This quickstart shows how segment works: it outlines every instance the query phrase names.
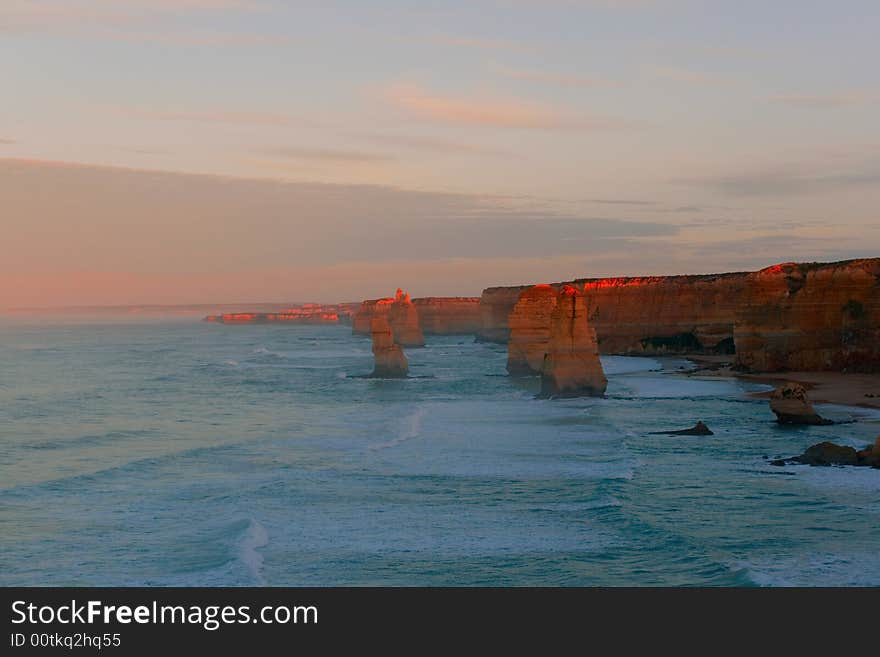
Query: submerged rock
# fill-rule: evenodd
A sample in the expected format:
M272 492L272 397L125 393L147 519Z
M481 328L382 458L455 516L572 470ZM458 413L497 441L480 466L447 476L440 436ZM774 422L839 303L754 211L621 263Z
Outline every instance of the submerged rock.
M838 445L829 441L825 441L811 446L801 455L793 457L771 461L772 465L780 466L790 464L804 464L812 466L822 466L839 465L860 466L880 468L880 436L873 444L862 450L857 450L851 447Z
M376 316L371 321L372 350L374 355L374 370L371 376L375 378L405 378L408 374L408 363L401 346L395 343L392 331L388 321L385 316Z
M797 383L787 383L778 387L770 395L770 408L777 417L777 421L781 424L812 425L829 425L834 423L830 420L824 419L816 413L808 398L805 387Z
M558 293L556 306L551 315L551 324L547 350L542 366L541 397L572 396L601 396L605 393L607 381L600 361L595 331L588 323L586 307L583 294L574 287L566 285Z
M698 421L695 426L687 429L653 432L652 435L692 435L696 436L715 435L704 422Z

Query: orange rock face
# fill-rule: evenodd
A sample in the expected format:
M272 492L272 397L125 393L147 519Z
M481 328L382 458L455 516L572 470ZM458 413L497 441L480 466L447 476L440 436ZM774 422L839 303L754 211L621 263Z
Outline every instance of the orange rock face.
M510 337L509 317L519 298L520 294L531 286L518 286L514 287L498 287L488 288L483 291L479 302L480 314L480 327L476 337L480 341L500 343L506 343Z
M595 328L602 353L629 354L653 354L710 352L731 352L733 345L733 327L739 299L744 291L747 273L694 276L582 279L569 283L584 292L591 325ZM487 288L481 300L482 324L479 336L486 341L505 342L511 337L510 316L525 287ZM566 283L557 283L552 286L558 288Z
M558 295L556 305L552 313L548 345L542 368L541 396L603 396L608 383L600 361L595 331L589 324L583 295L578 289L571 286L564 286Z
M398 289L394 300L387 312L388 321L391 326L395 340L399 345L410 347L419 347L424 346L425 342L419 320L418 312L409 295Z
M408 374L408 363L402 348L395 342L391 327L386 317L382 316L376 316L371 321L372 351L374 355L374 369L371 376L378 378L405 378Z
M476 334L480 326L480 299L476 297L428 297L411 299L422 336L429 334L443 335L450 334ZM387 298L364 301L352 318L352 333L357 334L369 334L371 317L390 313L396 299ZM412 319L403 319L411 324Z
M529 376L541 373L544 361L544 357L548 350L552 314L557 304L557 290L550 285L542 284L527 289L520 293L519 298L508 319L509 331L507 370L512 376Z
M839 370L872 372L880 371L880 259L865 259L828 264L802 264L788 263L767 268L749 276L747 289L734 326L738 365L746 369L756 371L798 371Z
M475 335L481 326L479 297L429 297L412 299L417 310L420 326L424 334L443 335Z

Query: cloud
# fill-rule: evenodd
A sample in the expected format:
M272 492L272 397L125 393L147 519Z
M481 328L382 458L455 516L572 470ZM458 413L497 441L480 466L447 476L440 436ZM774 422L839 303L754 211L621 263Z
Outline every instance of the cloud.
M145 120L170 121L182 121L198 123L220 123L250 125L279 126L302 125L309 122L302 118L280 113L266 112L252 112L209 110L192 111L188 110L162 110L126 107L113 107L109 110L117 114L133 118Z
M496 67L497 73L508 78L531 81L566 87L580 87L585 88L618 86L618 83L600 78L555 73L528 69L501 67Z
M0 270L63 269L126 270L137 272L235 271L256 267L325 264L349 261L386 261L402 259L545 257L626 249L628 241L675 235L678 229L666 224L518 209L481 196L408 190L370 185L340 185L232 178L70 164L0 159L0 198L4 198L4 214L13 220L4 230L5 255ZM52 195L38 193L52 188Z
M384 89L383 96L387 102L408 112L418 118L438 123L466 124L491 127L548 130L577 130L619 128L632 125L631 122L607 117L588 117L516 99L503 99L467 96L445 96L427 91L418 86L397 84Z
M294 147L282 147L266 150L265 153L269 155L300 160L307 160L337 163L369 163L386 162L394 159L389 156L380 154L346 150L300 148Z
M287 35L259 33L247 33L212 31L144 31L114 29L99 34L114 41L144 44L154 43L171 46L192 47L207 47L226 48L283 45L293 42L293 38Z
M392 148L396 148L408 150L446 154L469 154L502 156L511 156L510 152L504 150L473 143L450 140L443 138L425 135L386 134L380 133L375 134L355 133L348 136L358 139L371 142Z
M428 43L436 45L445 46L470 48L484 50L504 50L509 51L522 52L532 50L529 46L519 42L505 39L494 38L447 35L436 35L413 37L408 37L408 40L413 40L423 43Z
M204 12L229 11L251 11L263 8L261 4L252 0L44 0L37 2L30 0L4 0L0 5L0 31L42 31L60 28L81 27L94 27L98 25L120 25L144 22L154 18Z
M769 98L773 102L800 108L811 109L832 109L836 108L857 106L866 104L868 100L866 96L859 94L852 94L848 95L776 95Z
M880 161L869 161L854 165L834 171L824 171L810 170L798 165L765 169L749 172L680 181L686 184L703 187L732 196L747 197L767 197L801 195L841 190L849 187L877 185L880 181Z
M16 140L1 138L0 139L0 145L12 145L17 143Z
M696 85L715 85L723 82L722 78L705 73L685 69L670 67L659 67L654 70L654 74L658 77L681 83Z

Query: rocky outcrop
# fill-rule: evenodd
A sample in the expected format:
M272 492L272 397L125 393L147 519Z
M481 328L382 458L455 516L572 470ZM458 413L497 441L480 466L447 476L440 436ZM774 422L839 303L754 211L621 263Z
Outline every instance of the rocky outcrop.
M424 298L416 298L412 300L418 312L419 323L424 334L439 335L475 335L481 326L480 312L480 297L428 297Z
M573 286L564 286L558 293L556 305L552 313L547 352L544 358L541 375L541 396L548 397L571 396L601 396L605 393L607 381L600 361L595 331L588 323L583 294Z
M650 432L654 435L675 435L698 436L715 435L704 422L698 421L695 426L687 429L655 432Z
M569 283L584 292L591 324L595 327L601 353L628 354L728 353L733 352L733 330L738 302L745 285L747 273L705 275L580 279L566 283L554 283L554 289ZM506 342L512 333L508 319L526 286L504 288L487 288L481 297L482 325L479 336L484 341Z
M778 387L770 395L770 409L777 417L777 421L781 424L812 425L825 425L832 424L831 420L826 420L817 414L809 400L806 390L802 385L795 383L787 383Z
M550 335L551 317L557 302L557 290L550 285L540 284L522 291L508 321L510 332L508 346L507 372L513 376L529 376L541 373Z
M334 324L348 321L358 305L349 303L329 304L306 303L294 306L283 307L270 311L258 311L230 312L206 316L203 321L228 324L298 323L303 324Z
M880 257L827 264L782 264L752 273L649 277L581 279L568 283L584 291L590 322L595 329L601 352L617 354L736 353L737 368L756 372L826 370L880 372ZM480 301L482 325L477 339L504 343L511 337L510 316L526 286L486 288ZM554 283L557 289L566 283Z
M481 325L476 337L478 341L501 343L506 343L510 337L509 317L522 292L532 286L518 286L514 287L495 287L485 289L481 295L479 304Z
M376 316L371 321L372 350L374 357L374 369L371 376L375 378L405 378L408 374L408 363L401 346L395 343L391 327L386 317L382 316Z
M419 347L424 346L425 342L419 320L418 312L409 295L398 288L394 299L387 310L387 318L394 335L395 342L406 347Z
M767 268L749 276L734 330L737 363L743 369L762 372L836 370L875 372L880 370L880 258L824 264L804 264L788 263Z
M880 468L880 436L873 444L861 450L857 450L851 447L839 445L826 441L811 446L801 455L785 459L779 459L771 461L771 465L804 464L814 466L847 465Z
M429 297L411 299L412 309L408 307L393 311L397 298L388 298L364 300L352 318L352 334L370 334L370 321L374 316L387 315L392 312L394 316L393 326L396 322L398 317L403 316L404 325L409 326L410 335L403 338L408 342L417 342L416 332L412 328L412 314L416 317L418 328L422 336L429 334L441 335L476 334L480 326L480 299L475 297Z

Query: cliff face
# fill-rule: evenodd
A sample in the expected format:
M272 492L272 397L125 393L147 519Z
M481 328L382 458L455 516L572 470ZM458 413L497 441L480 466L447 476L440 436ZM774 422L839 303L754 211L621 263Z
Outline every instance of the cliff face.
M424 334L445 335L475 335L481 326L479 297L429 297L412 299L417 310L421 329Z
M374 355L374 369L371 376L378 378L405 378L408 373L408 362L401 347L395 343L391 326L385 316L376 316L371 321L372 351Z
M537 374L541 372L550 337L551 317L557 303L557 290L549 285L542 284L526 289L520 293L519 298L508 319L510 333L508 347L507 371L513 376L527 376Z
M747 274L737 273L716 275L589 279L576 282L586 296L590 320L597 333L602 353L635 354L692 353L701 352L733 352L733 327L745 286Z
M411 304L417 323L418 328L422 334L444 335L449 334L476 334L481 325L480 314L480 297L428 297L411 299ZM386 315L391 312L395 299L386 298L363 301L352 319L352 334L370 334L370 320L375 316ZM395 315L392 324L398 320L398 315Z
M583 295L578 289L571 286L564 286L558 293L557 301L551 315L550 332L542 368L541 396L602 396L606 390L607 382L600 360L595 331L589 324Z
M569 283L584 292L590 321L596 331L601 352L621 354L652 354L732 351L735 314L748 277L745 273L694 276L582 279ZM525 286L505 288L490 288L484 291L481 303L483 324L479 336L486 341L504 342L511 338L510 316ZM565 283L557 283L552 286L558 289Z
M789 263L773 266L750 275L735 325L737 363L743 368L756 371L815 370L880 371L880 259L864 259L827 264L801 264Z
M425 345L424 337L420 325L418 312L409 295L398 288L393 302L389 307L387 314L388 321L391 326L395 341L402 346L415 347L420 347Z
M478 340L489 342L507 343L510 333L508 318L518 300L520 294L531 286L516 286L514 287L498 287L488 288L483 291L479 302L480 316L480 326L477 336Z

